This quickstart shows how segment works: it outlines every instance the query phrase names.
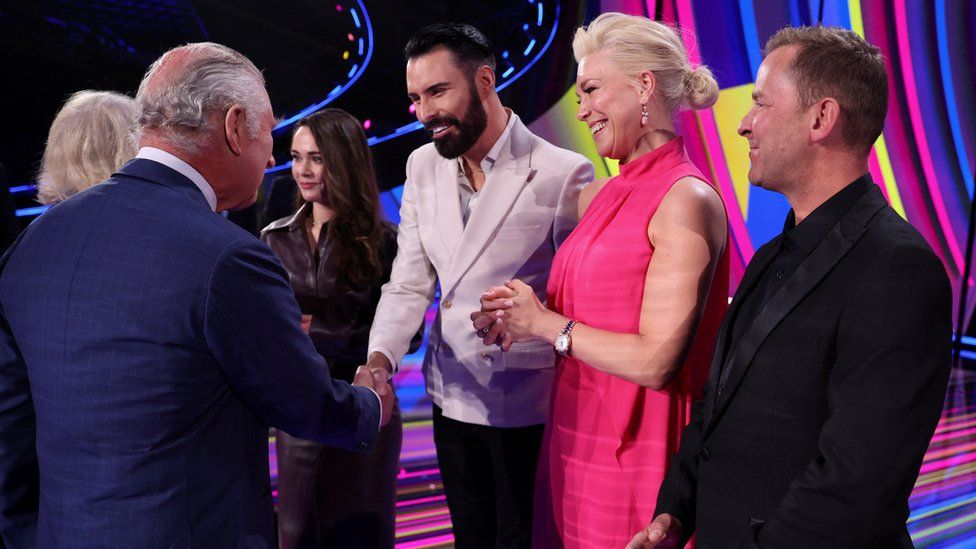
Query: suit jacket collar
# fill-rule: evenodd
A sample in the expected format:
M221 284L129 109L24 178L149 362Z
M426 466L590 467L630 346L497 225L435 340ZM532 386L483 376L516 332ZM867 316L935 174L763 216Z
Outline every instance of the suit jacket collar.
M535 172L531 165L533 136L516 115L512 113L514 120L508 140L502 146L481 190L477 208L472 211L466 225L462 223L457 184L458 166L456 162L446 160L440 163L437 169L438 228L452 256L447 273L441 277L442 293L448 294L481 254L509 213L526 184L531 180Z
M728 358L723 357L728 334L729 322L740 306L735 299L729 310L720 332L709 378L714 381L713 390L706 401L704 415L704 435L709 434L739 387L757 351L767 337L807 294L811 292L814 288L853 247L866 231L871 220L876 214L887 206L887 202L876 186L872 186L832 228L784 286L769 298L737 345L730 349ZM776 254L779 244L778 237L762 248L750 264L737 295L746 296L761 277L762 273ZM724 367L729 372L723 385L719 385L719 374Z
M141 179L148 182L173 188L193 201L205 207L208 211L213 212L209 203L200 188L191 180L168 166L152 160L138 158L134 158L122 166L113 176L120 175Z

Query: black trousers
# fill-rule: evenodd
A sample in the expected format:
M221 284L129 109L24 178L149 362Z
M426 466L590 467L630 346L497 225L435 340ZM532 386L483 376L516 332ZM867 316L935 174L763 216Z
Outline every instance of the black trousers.
M532 536L532 515L535 475L544 426L540 425L516 428L503 428L464 423L444 417L440 408L435 405L433 412L433 430L439 465L452 521L456 548L461 549L488 548L530 548Z

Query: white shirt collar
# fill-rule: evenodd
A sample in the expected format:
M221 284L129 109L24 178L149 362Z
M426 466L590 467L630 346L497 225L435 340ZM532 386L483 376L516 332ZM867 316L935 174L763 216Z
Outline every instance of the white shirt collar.
M216 196L212 187L200 173L190 165L176 156L164 150L153 147L141 147L135 157L155 161L176 171L190 180L198 187L203 194L212 210L216 211Z

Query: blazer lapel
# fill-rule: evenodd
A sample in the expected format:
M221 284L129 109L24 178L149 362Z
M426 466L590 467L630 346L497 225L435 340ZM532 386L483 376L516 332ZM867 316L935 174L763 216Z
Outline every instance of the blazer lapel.
M742 381L757 351L768 335L793 309L834 267L851 249L864 234L870 221L887 204L877 187L872 187L860 198L846 215L831 230L783 287L771 296L737 346L731 350L733 354L724 366L728 369L728 375L724 384L718 381L715 388L713 409L703 431L706 436L715 425ZM722 394L718 395L720 386Z
M458 166L456 160L443 159L443 161L437 163L435 170L436 200L436 211L435 224L445 246L449 258L455 254L463 227L460 205L460 201L458 185Z
M477 207L473 209L463 231L458 230L459 240L448 272L450 277L443 282L442 291L445 294L449 293L474 263L495 235L499 226L503 224L523 189L536 173L530 166L531 142L529 131L517 119L509 137L509 144L504 147L490 172L478 198Z
M725 362L727 340L731 335L729 331L732 320L736 317L744 299L752 290L770 263L776 256L780 237L778 236L758 250L749 264L745 272L734 297L724 317L717 337L710 368L709 381L714 380L713 389L706 400L703 418L704 424L708 426L714 407L719 378L723 362Z

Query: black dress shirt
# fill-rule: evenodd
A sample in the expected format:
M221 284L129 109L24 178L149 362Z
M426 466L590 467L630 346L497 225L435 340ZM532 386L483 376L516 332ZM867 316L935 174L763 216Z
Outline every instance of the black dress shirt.
M743 300L739 309L729 328L731 335L727 340L723 357L727 359L749 326L753 323L766 301L785 285L808 256L873 183L869 176L865 175L851 183L819 206L797 225L795 221L795 214L793 210L788 213L780 239L778 253L769 264L754 287L747 294L736 298ZM727 371L723 371L719 384L724 384Z

